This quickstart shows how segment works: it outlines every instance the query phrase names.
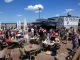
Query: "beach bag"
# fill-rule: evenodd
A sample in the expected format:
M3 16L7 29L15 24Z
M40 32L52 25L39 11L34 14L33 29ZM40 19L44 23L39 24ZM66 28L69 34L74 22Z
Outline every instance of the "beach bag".
M80 36L78 36L78 39L80 39Z
M56 56L56 51L52 51L54 52L50 51L51 56Z
M45 53L46 55L50 55L51 54L50 51L46 51Z

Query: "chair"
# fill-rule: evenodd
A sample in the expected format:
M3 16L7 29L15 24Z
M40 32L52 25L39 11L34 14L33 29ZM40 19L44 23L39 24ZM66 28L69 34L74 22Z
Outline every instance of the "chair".
M28 60L30 57L30 51L28 51L24 50L25 53Z
M1 51L2 43L2 42L0 42L0 49Z
M20 58L21 60L25 59L26 55L21 49L19 49L20 53Z
M35 50L34 50L30 52L30 60L35 60Z
M6 42L2 42L2 47L7 47L8 44Z
M41 49L37 49L37 54L41 53Z

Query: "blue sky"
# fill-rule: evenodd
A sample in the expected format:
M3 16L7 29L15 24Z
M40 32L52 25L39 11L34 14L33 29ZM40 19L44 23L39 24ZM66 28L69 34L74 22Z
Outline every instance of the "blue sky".
M25 17L29 23L30 22L34 21L39 18L38 15L39 15L38 11L38 7L40 7L42 9L41 12L41 18L46 18L62 15L66 15L67 12L70 11L72 12L72 15L79 16L80 16L80 0L0 0L0 22L5 23L15 23L20 20L22 22L23 22Z

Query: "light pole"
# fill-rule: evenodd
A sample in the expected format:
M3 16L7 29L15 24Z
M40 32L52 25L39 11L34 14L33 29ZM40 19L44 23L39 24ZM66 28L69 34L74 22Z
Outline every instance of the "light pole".
M41 9L42 8L38 7L39 15L39 21L40 19L40 13Z

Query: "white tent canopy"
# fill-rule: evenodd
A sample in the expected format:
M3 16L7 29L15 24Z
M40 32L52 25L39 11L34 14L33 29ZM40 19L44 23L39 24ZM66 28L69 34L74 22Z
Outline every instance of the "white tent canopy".
M0 31L1 29L1 21L0 23Z

